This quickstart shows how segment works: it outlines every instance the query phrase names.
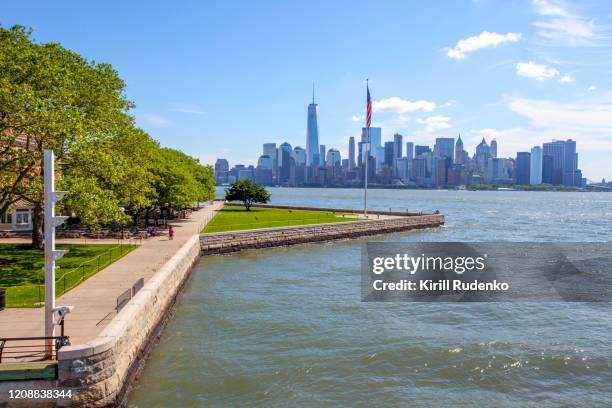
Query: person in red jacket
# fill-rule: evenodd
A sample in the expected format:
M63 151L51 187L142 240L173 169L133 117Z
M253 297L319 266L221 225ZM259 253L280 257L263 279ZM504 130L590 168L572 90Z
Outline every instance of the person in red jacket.
M169 236L169 240L173 240L174 234L174 229L170 224L168 232Z

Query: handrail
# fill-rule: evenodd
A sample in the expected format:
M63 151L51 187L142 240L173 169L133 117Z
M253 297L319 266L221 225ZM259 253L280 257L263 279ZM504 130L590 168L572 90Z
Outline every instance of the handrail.
M15 359L20 357L14 355L21 355L22 359L24 357L45 356L44 360L49 358L46 342L52 341L54 346L50 356L52 359L57 357L57 351L61 349L63 346L70 345L69 336L53 336L49 337L24 337L0 338L0 363L2 363L2 357L8 355ZM6 346L7 342L30 341L39 341L42 340L43 342L42 346L33 344Z

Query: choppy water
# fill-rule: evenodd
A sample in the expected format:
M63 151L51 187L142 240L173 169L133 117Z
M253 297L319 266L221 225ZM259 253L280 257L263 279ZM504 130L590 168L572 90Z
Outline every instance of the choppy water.
M505 407L612 406L612 317L610 304L536 303L431 304L427 303L360 303L360 252L363 239L247 252L229 256L202 258L158 347L154 350L142 377L130 399L130 404L139 407L260 406L264 407L377 406L488 406ZM369 207L382 209L439 210L446 215L447 225L440 229L396 234L375 238L396 241L426 240L431 241L609 241L612 237L612 193L594 193L422 191L371 190ZM274 203L360 208L362 196L360 190L272 188Z

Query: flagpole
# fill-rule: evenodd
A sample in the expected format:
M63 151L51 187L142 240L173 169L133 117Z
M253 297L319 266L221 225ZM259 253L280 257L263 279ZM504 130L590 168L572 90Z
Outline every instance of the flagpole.
M369 157L370 135L370 127L368 123L368 119L366 118L366 122L367 136L366 143L365 166L364 189L364 216L367 217L367 200L368 178L368 167ZM368 84L368 78L366 78L366 86L369 91ZM367 117L368 112L366 107L366 115Z

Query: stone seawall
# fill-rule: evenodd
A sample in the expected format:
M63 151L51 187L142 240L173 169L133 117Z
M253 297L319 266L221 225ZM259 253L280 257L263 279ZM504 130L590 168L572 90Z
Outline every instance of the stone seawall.
M417 229L438 227L444 224L444 216L439 214L431 215L408 216L366 221L344 222L287 227L231 232L200 234L200 242L202 255L220 254L236 252L246 249L250 249L292 245L304 243L335 240Z
M111 407L119 405L128 385L140 362L146 355L146 351L155 338L160 325L164 323L166 314L174 304L179 291L188 277L192 267L200 255L198 236L194 235L145 285L116 316L97 338L88 343L64 347L58 353L58 381L18 381L0 382L0 406L47 407ZM72 391L72 398L56 400L4 400L10 389L60 389Z
M276 205L270 204L253 204L252 208L265 208L288 209L295 210L318 211L326 212L345 213L363 214L363 210L339 208L306 207L304 206ZM431 215L434 213L399 211L373 210L368 209L368 214L374 214L398 216L414 216ZM227 205L238 206L243 206L242 202L228 202ZM223 200L214 200L217 201L225 201Z

